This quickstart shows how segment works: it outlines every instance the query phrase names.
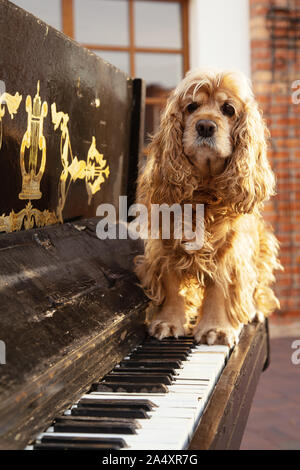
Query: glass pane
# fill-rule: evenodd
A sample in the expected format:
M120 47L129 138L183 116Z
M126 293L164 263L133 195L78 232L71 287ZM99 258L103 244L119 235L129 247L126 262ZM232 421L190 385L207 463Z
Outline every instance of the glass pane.
M177 2L168 2L160 1L156 2L150 1L139 1L135 3L134 17L135 15L135 45L138 47L172 48L177 49L182 47L181 32L181 5Z
M150 141L150 136L152 135L158 130L160 122L161 113L165 106L165 102L161 104L154 105L148 104L146 105L145 114L145 128L144 141L144 145L148 145Z
M116 45L123 46L128 46L129 41L128 22L128 2L123 0L74 0L74 29L75 39L79 42L90 44Z
M63 29L62 28L61 7L61 0L41 1L43 0L13 0L13 3L31 13L45 22L51 26L59 30Z
M124 72L128 74L130 74L129 53L127 52L111 51L107 51L93 50L94 53L98 55L103 59L111 64L115 66Z
M135 77L142 78L147 82L147 85L154 86L159 89L165 89L169 90L175 88L176 86L182 78L182 73L183 67L181 54L151 53L137 53L135 56Z

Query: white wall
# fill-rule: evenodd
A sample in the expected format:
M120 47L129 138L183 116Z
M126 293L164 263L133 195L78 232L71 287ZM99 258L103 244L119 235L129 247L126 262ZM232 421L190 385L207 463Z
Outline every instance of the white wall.
M63 29L62 28L61 0L57 0L11 0L11 2L20 7L24 9L45 22L50 25L59 30Z
M250 78L250 45L249 22L249 0L190 0L190 17L189 21L190 27L190 35L189 39L190 45L190 68L201 67L205 67L224 68L228 69L232 68L241 70Z

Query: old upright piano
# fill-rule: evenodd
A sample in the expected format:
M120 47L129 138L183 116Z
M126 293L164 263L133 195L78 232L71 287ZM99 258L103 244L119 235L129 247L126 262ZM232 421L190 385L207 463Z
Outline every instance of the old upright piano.
M244 328L238 345L231 352L225 347L195 346L191 337L158 341L147 337L144 323L147 301L132 271L132 258L143 249L140 243L130 239L102 240L97 237L96 208L102 203L112 204L117 208L120 194L128 196L128 205L134 200L143 129L143 81L133 79L33 16L5 0L0 0L0 301L0 449L230 449L239 447L257 382L268 357L268 338L265 324L251 324Z

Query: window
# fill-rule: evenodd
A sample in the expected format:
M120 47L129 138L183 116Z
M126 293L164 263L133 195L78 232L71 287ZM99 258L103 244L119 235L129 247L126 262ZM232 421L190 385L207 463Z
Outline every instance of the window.
M64 31L86 47L130 75L145 79L147 85L146 102L145 143L147 143L147 135L153 133L158 127L161 110L164 106L169 92L175 87L189 67L188 52L188 32L187 28L188 20L188 0L63 0L65 7L65 17L72 20L72 25L65 23L68 29Z

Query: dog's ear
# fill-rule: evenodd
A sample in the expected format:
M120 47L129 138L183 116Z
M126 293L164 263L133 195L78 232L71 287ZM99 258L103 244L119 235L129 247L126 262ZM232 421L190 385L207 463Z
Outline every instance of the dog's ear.
M148 160L144 174L140 180L146 183L148 194L145 194L141 199L148 199L153 204L159 204L166 203L168 204L179 203L191 196L197 183L191 173L191 166L183 151L183 113L179 102L180 100L174 91L168 101L164 112L162 116L159 130L154 137L149 147Z
M227 183L228 192L232 198L230 202L236 212L241 213L249 213L259 206L271 196L275 194L275 178L267 158L267 145L266 140L269 134L262 116L255 100L251 98L245 105L244 111L237 122L232 134L234 150L223 177L226 179Z

